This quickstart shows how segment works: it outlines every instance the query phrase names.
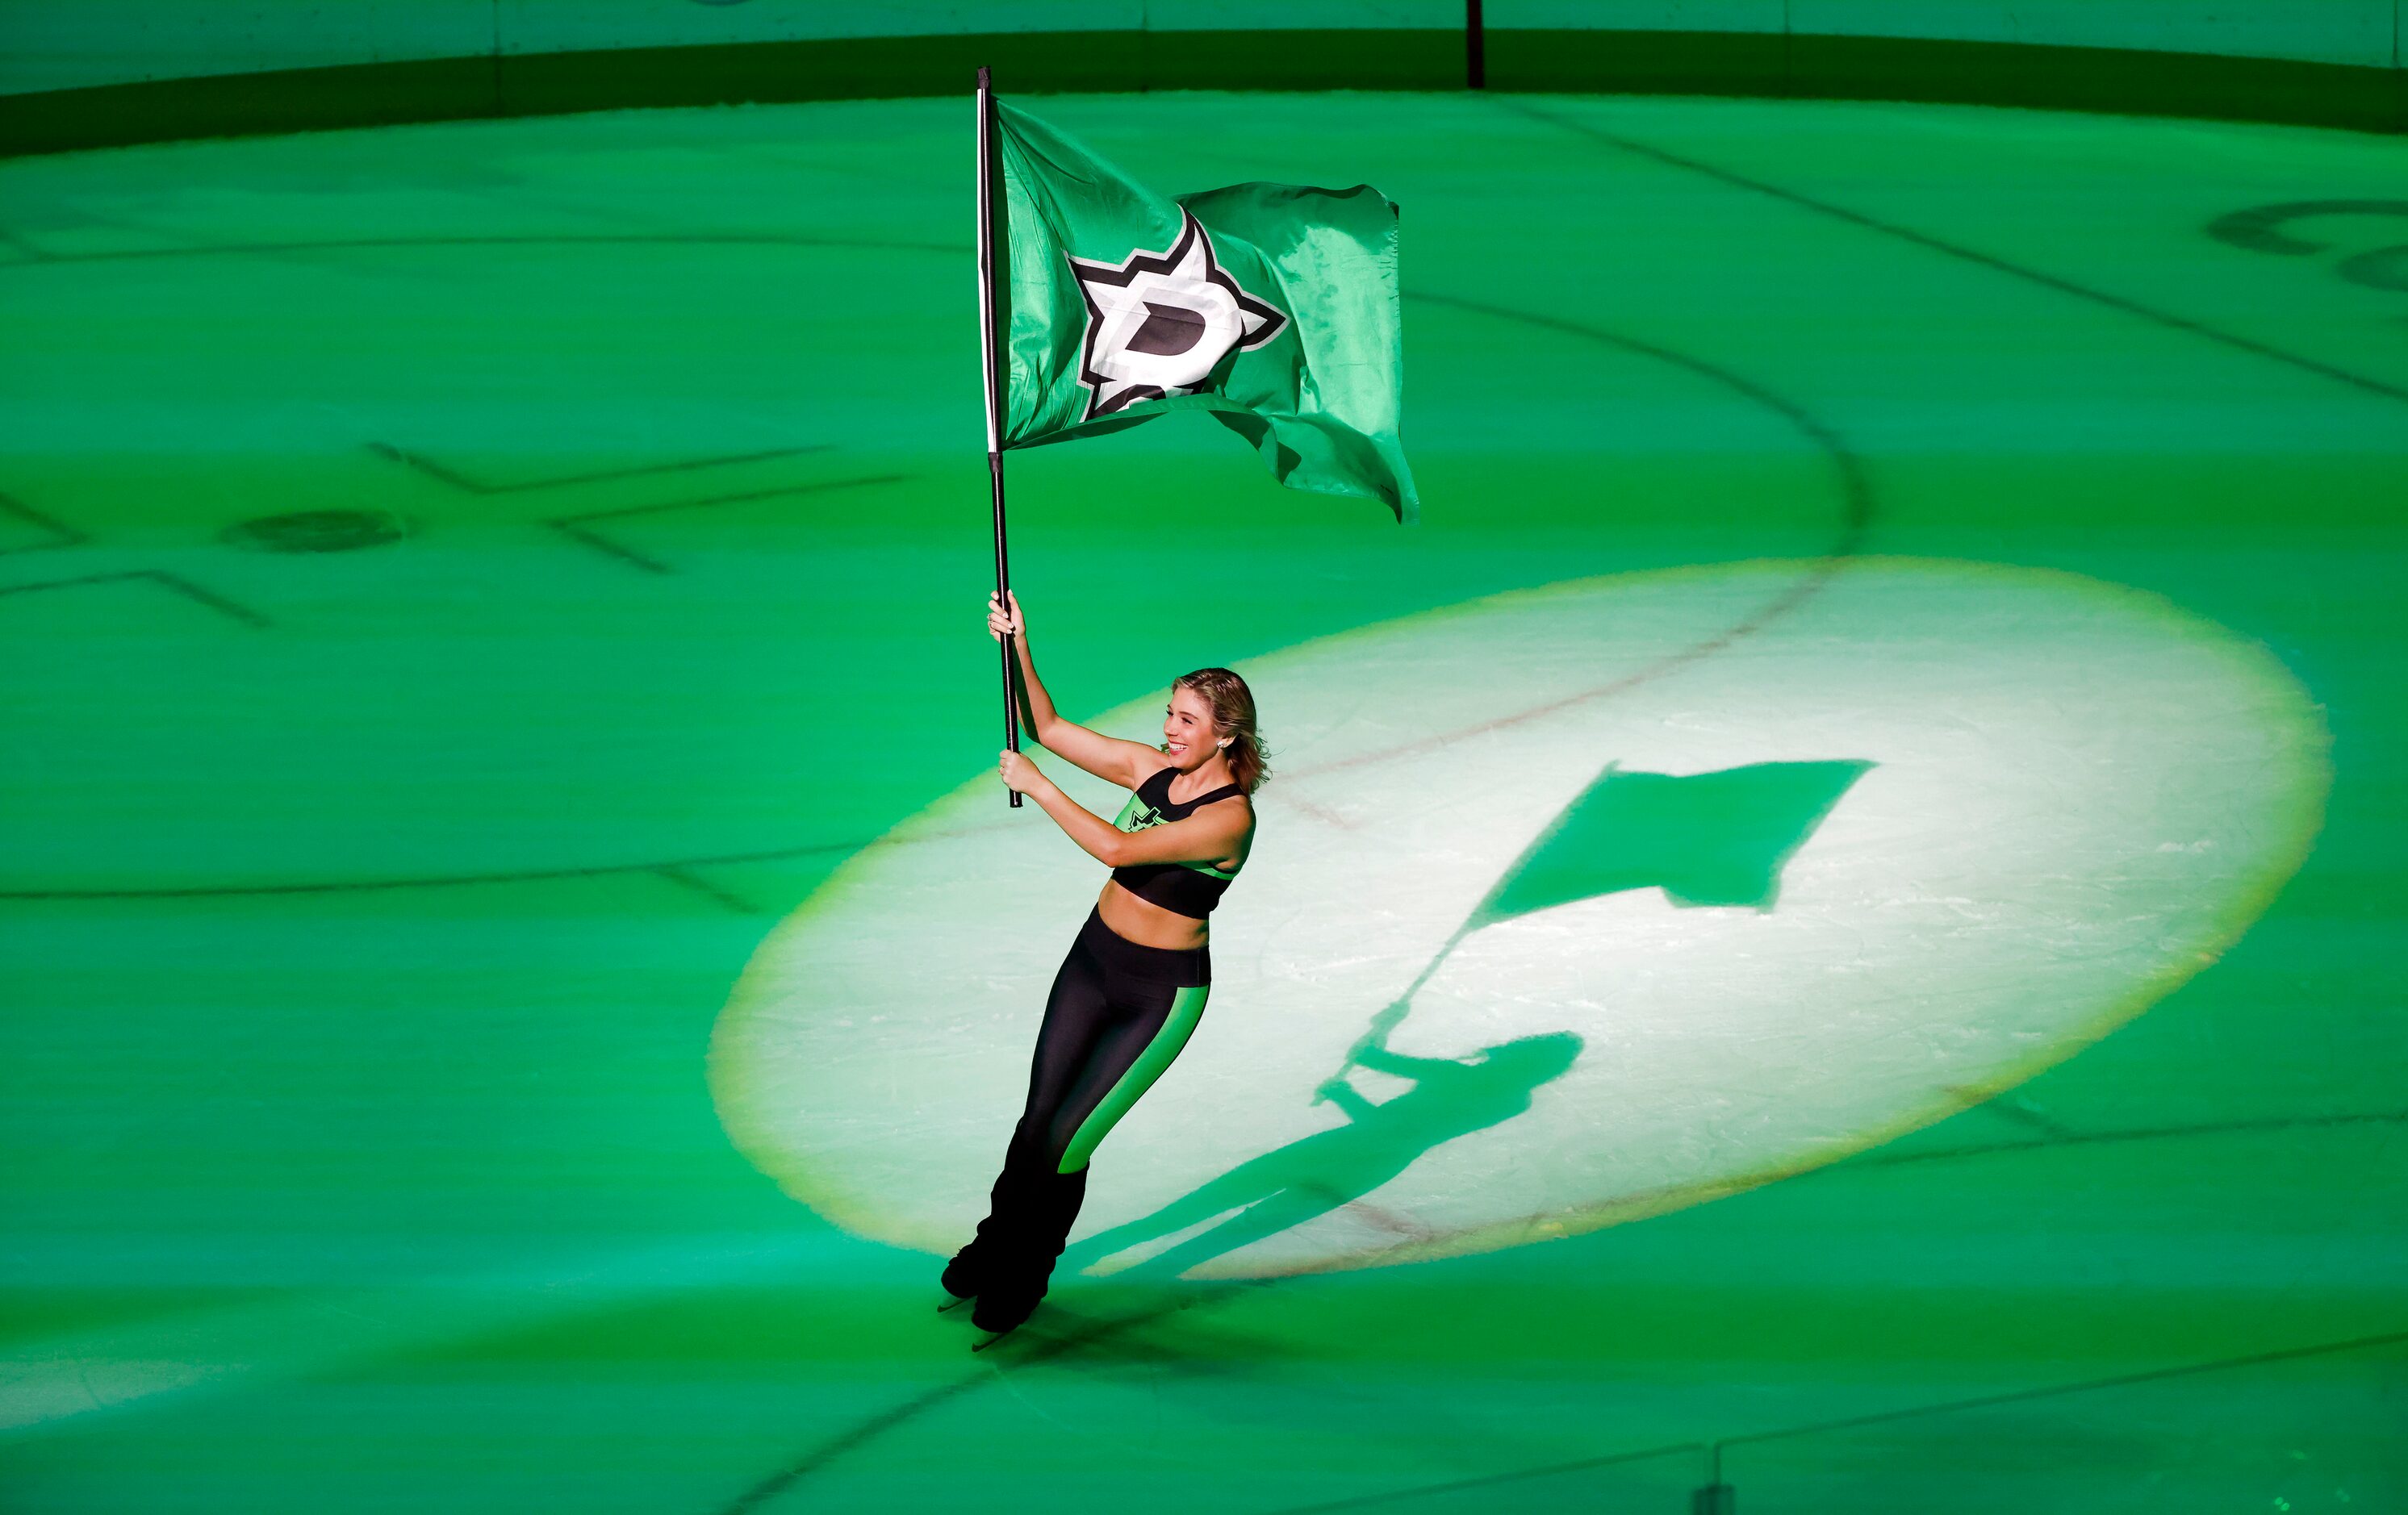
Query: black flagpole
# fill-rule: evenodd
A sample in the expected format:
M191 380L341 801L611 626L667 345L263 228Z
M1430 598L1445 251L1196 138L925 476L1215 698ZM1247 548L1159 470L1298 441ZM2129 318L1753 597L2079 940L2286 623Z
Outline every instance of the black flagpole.
M978 224L977 236L981 333L992 493L997 593L1008 612L1010 605L1002 447L1002 383L997 339L994 267L994 195L992 183L994 106L989 69L982 65L977 72ZM1001 639L1006 744L1010 750L1019 750L1019 727L1015 683L1017 656L1016 638L1008 633ZM1024 801L1021 792L1010 791L1010 806L1020 808Z

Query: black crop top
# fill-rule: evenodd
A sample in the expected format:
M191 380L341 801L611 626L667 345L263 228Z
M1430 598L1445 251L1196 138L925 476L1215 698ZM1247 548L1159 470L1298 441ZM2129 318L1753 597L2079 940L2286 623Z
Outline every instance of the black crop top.
M1199 863L1171 862L1123 865L1112 870L1111 879L1132 893L1181 915L1200 920L1208 916L1236 875ZM1173 802L1168 792L1175 767L1166 766L1140 783L1113 823L1123 832L1134 832L1185 818L1201 806L1243 793L1242 788L1233 783L1206 793L1187 802Z

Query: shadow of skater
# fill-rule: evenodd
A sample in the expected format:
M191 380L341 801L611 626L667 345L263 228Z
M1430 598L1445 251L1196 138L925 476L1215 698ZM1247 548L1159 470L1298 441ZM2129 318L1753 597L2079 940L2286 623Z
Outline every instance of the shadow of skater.
M1414 1080L1412 1089L1375 1105L1337 1076L1322 1084L1314 1100L1336 1102L1349 1116L1349 1124L1312 1135L1244 1162L1149 1216L1082 1240L1065 1252L1065 1268L1082 1268L1129 1248L1190 1227L1242 1206L1243 1212L1127 1271L1130 1277L1168 1277L1337 1209L1395 1178L1425 1153L1451 1139L1505 1122L1528 1110L1535 1089L1570 1070L1584 1045L1579 1035L1566 1031L1517 1038L1461 1059L1420 1058L1392 1052L1374 1039L1358 1046L1352 1060L1354 1065Z

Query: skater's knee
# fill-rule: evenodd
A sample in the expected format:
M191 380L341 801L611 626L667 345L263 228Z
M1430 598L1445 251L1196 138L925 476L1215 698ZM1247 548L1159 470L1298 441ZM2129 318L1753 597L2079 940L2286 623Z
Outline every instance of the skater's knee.
M1083 1156L1073 1162L1070 1155L1080 1128L1079 1122L1058 1120L1050 1124L1045 1133L1042 1151L1045 1165L1053 1171L1065 1172L1085 1165Z
M1025 1123L1015 1133L1009 1151L1007 1165L1028 1172L1065 1172L1070 1170L1068 1157L1078 1129L1077 1124L1055 1121ZM1084 1166L1083 1161L1070 1165Z

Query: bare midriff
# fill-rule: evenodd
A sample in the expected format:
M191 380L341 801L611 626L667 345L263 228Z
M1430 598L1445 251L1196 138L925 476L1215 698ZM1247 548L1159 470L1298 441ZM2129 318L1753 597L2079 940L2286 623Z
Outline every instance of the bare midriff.
M1170 950L1189 950L1205 945L1209 936L1207 922L1172 911L1137 895L1108 878L1096 904L1101 922L1119 936L1141 945Z

